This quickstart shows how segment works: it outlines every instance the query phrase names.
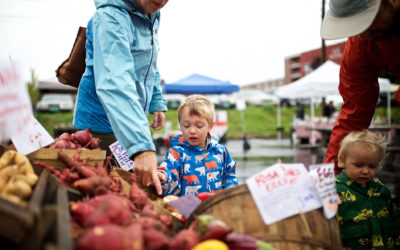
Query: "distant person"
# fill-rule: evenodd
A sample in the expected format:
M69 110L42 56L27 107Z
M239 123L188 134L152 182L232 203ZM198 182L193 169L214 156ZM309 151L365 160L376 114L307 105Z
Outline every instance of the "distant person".
M327 110L327 106L325 97L322 97L321 102L321 116L323 116L323 117L327 115L327 113L325 113L329 110Z
M208 99L201 95L191 95L184 100L180 105L178 109L178 119L183 134L171 138L171 147L168 151L164 161L160 165L158 175L162 183L163 191L163 195L175 195L179 196L188 195L195 195L202 192L213 193L237 185L238 181L236 174L236 163L231 157L226 147L218 143L218 138L214 137L210 133L214 125L214 109L213 105Z
M298 109L296 111L296 119L304 120L305 116L305 111L304 106L303 104L299 104Z
M158 194L162 192L160 183L157 174L157 160L152 136L149 127L158 130L163 127L165 118L164 113L167 109L166 102L162 94L160 86L160 76L157 64L157 55L159 50L158 33L160 18L160 10L169 0L95 0L96 11L87 26L86 55L86 70L80 81L74 117L74 126L79 129L91 128L94 135L102 140L101 148L106 149L117 140L127 152L129 157L135 161L134 171L140 181L147 186L154 184ZM153 122L149 124L147 117L148 112L153 115Z
M349 37L344 50L341 62L339 81L339 91L344 101L332 133L324 162L337 162L337 154L339 150L340 142L349 132L368 128L374 115L376 105L379 95L379 89L378 78L381 71L385 71L400 79L400 0L329 0L329 9L324 18L321 28L321 37L328 40ZM396 101L400 103L400 89L395 92ZM342 170L336 166L335 170L337 174Z
M340 228L340 233L344 249L400 249L400 211L393 203L389 189L384 186L378 179L374 177L378 169L381 165L385 153L386 145L384 138L366 130L360 130L362 131L352 132L342 140L338 156L338 160L339 167L344 168L343 172L336 176L337 192L341 201L338 212L338 217Z
M330 101L329 104L324 106L323 112L323 116L329 118L333 117L332 116L335 112L336 111L334 105L333 106L333 101Z

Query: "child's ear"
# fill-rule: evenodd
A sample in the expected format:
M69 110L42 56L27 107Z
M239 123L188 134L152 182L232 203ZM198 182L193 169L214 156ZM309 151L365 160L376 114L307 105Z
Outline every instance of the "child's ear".
M215 125L215 123L213 122L210 127L210 132L212 130Z
M344 162L345 160L343 155L339 155L341 156L338 156L338 164L339 168L344 168Z

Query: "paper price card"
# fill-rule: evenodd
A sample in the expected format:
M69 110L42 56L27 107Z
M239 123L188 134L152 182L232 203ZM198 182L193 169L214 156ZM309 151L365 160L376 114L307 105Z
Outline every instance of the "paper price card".
M11 137L12 142L18 151L26 155L31 153L54 142L54 140L51 136L39 122L31 115L20 132Z
M265 224L271 224L296 214L310 211L321 207L321 203L319 199L317 190L313 180L305 168L303 164L284 164L278 163L267 168L255 175L249 178L246 182L258 209L263 219Z
M117 140L116 142L115 142L109 146L110 149L113 154L114 158L116 159L119 164L121 168L127 171L133 169L134 165L134 161L130 160L130 159L126 151L120 144Z
M314 179L319 195L322 204L325 217L329 219L336 215L339 202L336 189L335 177L334 168L334 164L320 164L318 165L312 165L308 168L310 168L310 174Z
M16 64L0 60L0 141L6 140L19 133L22 131L32 115L32 105L25 85L22 80L20 73Z

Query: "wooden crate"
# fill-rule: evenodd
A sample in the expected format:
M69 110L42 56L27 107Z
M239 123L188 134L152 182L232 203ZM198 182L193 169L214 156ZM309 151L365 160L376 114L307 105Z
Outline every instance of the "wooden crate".
M34 160L42 161L56 168L64 168L64 163L59 160L58 156L58 152L62 151L62 152L66 153L69 157L73 157L78 153L78 149L58 149L42 148L38 150L28 155L28 156ZM98 165L103 167L106 156L106 150L83 150L80 152L80 156L79 160L83 161L84 160L88 160L87 163L92 166Z
M33 165L34 172L39 175L39 179L34 188L26 207L23 207L0 197L0 221L2 222L0 225L0 244L7 249L39 249L42 241L47 233L52 223L55 219L57 211L56 207L51 204L55 193L52 193L52 190L47 188L49 182L50 174L47 170L43 171L39 168ZM4 151L11 149L6 146L0 144L0 155L2 155Z

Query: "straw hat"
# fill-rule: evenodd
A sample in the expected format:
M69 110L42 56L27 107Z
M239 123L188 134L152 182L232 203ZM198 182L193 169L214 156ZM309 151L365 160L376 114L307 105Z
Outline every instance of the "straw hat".
M381 0L330 0L329 9L326 14L322 23L320 34L323 39L330 40L348 37L358 35L367 29L372 23L380 7Z

